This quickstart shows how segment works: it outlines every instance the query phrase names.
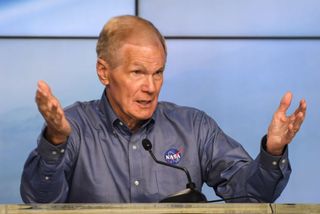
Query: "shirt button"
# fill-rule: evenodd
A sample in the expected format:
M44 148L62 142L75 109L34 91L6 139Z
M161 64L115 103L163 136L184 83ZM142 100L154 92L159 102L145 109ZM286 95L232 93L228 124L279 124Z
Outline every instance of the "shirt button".
M133 150L136 150L138 148L136 147L138 146L134 145L132 146Z
M52 151L52 154L55 155L58 153L56 151Z
M49 180L49 177L47 176L45 176L45 180Z
M272 164L272 165L276 166L277 165L277 161L273 161Z
M286 159L284 159L280 162L283 164L287 163L286 162Z
M135 180L134 183L135 186L139 186L139 181L137 180Z
M61 149L60 152L63 153L66 151L63 149Z
M123 124L120 120L119 125L122 126L123 126Z

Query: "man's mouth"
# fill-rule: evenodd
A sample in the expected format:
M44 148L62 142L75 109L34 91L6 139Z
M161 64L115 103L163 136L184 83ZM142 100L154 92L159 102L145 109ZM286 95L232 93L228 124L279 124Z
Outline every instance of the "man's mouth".
M151 106L152 101L150 100L138 100L137 103L142 107L146 108Z

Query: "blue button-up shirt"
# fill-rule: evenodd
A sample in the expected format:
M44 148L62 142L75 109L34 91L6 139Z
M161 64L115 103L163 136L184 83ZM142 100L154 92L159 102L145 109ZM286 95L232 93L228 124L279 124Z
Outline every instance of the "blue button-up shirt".
M252 196L267 202L272 202L278 197L286 185L291 171L289 162L287 148L282 156L272 156L266 153L262 145L260 153L255 160L250 157L241 145L224 133L213 119L200 110L188 107L183 107L167 102L159 102L157 107L151 119L145 122L137 132L131 133L124 123L115 115L104 92L101 100L86 102L78 102L65 109L65 113L72 127L72 132L65 144L56 146L47 141L42 132L39 138L37 147L30 155L25 164L21 184L21 194L23 201L27 203L76 202L91 203L110 202L114 203L125 202L156 202L170 195L186 188L187 178L182 171L156 164L141 143L144 138L148 138L153 144L153 151L157 159L179 166L187 167L199 191L204 183L212 187L218 196L225 198L240 196ZM248 198L241 201L253 201Z

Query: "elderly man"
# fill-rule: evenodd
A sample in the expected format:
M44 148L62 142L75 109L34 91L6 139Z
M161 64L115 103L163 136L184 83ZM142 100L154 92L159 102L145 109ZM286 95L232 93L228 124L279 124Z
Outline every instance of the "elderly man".
M105 89L100 100L85 102L78 102L63 110L58 100L44 81L39 81L36 96L36 103L47 124L39 137L37 148L30 154L24 168L21 184L22 199L27 203L76 202L96 203L105 202L156 202L185 188L187 180L184 172L156 164L142 147L141 142L147 137L153 144L153 150L157 158L173 165L187 167L199 191L205 182L214 189L216 194L223 198L246 196L239 201L245 202L256 201L272 202L278 197L286 185L291 171L288 156L287 147L302 124L306 110L306 103L303 99L296 111L291 116L286 116L292 97L291 93L285 94L273 118L266 135L262 140L260 153L254 161L237 142L228 136L220 129L215 121L203 112L193 108L180 106L166 102L158 102L158 98L163 81L163 76L166 60L166 47L164 39L157 29L149 22L141 18L132 16L119 16L110 20L101 31L97 45L97 61L96 68L98 76Z

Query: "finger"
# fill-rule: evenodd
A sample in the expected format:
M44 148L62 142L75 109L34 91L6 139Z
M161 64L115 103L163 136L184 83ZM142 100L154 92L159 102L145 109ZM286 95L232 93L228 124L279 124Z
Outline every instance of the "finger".
M291 92L287 92L282 98L280 102L280 104L277 111L282 113L286 113L286 112L289 107L291 103L292 98L292 94Z
M288 127L287 134L288 142L292 142L291 141L294 137L298 131L298 130L295 129L293 125L294 124L289 124Z
M60 106L54 103L52 103L51 108L44 112L44 117L48 124L55 128L57 130L59 130L61 126L64 115L63 111Z
M299 112L303 112L301 113L305 114L307 106L306 107L306 102L303 98L300 102L298 107L293 114L297 115Z
M42 80L38 81L38 82L35 100L36 100L37 104L40 103L40 104L45 102L49 102L48 101L52 95L50 88L47 83L46 83Z
M38 90L43 93L47 94L48 96L52 95L51 90L49 86L45 81L41 80L39 80L38 83Z
M301 111L296 117L296 118L292 124L293 126L293 130L296 132L298 132L303 122L305 117Z
M307 109L307 105L305 99L302 99L300 102L299 109L301 109L301 112L305 115Z
M50 105L50 101L55 99L48 84L44 81L43 80L39 80L37 85L38 87L36 93L36 95L35 100L38 105L38 108L42 106L40 105Z
M301 112L300 112L296 115L291 116L290 121L290 122L287 127L287 135L289 140L291 141L298 131L299 131L302 124L305 118L303 113Z
M42 115L47 122L52 124L57 125L58 121L65 115L59 115L63 111L58 100L53 95L50 88L47 83L41 80L39 81L38 82L38 87L36 95L36 102L39 110Z
M61 108L59 102L56 98L52 97L54 98L50 99L48 103L46 103L47 110L52 116L53 114L53 116L58 114L59 112L59 108Z
M40 111L41 112L49 110L52 108L52 98L50 99L49 97L42 95L44 94L38 93L37 92L35 100L37 104L38 108Z
M290 117L291 123L293 124L294 128L295 129L299 129L299 128L304 120L306 113L306 102L304 99L300 101L300 105L299 106L295 111Z
M35 100L38 106L38 108L42 106L47 105L48 102L49 104L49 100L48 96L45 95L40 92L37 91L35 98Z

